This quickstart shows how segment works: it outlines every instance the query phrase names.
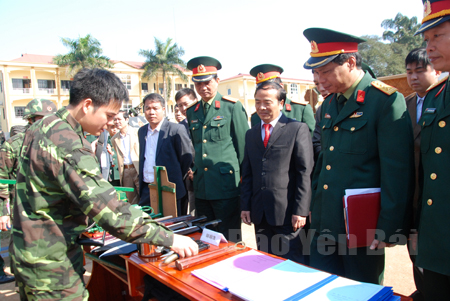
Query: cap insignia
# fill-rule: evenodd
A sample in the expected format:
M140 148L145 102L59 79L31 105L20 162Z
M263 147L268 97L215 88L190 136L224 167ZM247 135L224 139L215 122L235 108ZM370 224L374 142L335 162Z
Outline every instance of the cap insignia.
M260 81L264 79L265 79L265 75L261 72L260 71L257 75L257 80Z
M47 111L51 112L52 111L52 107L50 106L48 106L47 109Z
M203 73L206 72L206 69L204 65L200 64L197 68L197 69L199 73Z
M429 0L427 0L424 4L424 16L423 16L424 18L431 14L432 10L431 9L431 5Z
M311 52L314 53L318 53L319 51L319 49L317 43L315 41L311 41Z

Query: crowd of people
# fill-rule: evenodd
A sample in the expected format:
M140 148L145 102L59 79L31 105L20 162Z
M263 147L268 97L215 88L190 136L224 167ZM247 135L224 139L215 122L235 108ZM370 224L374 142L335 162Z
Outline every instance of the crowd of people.
M122 102L128 101L127 90L116 76L108 71L83 69L74 78L68 106L59 110L44 100L34 100L27 106L29 125L24 133L15 135L3 144L0 153L0 179L17 179L16 192L3 185L0 189L3 206L0 229L7 230L11 224L8 201L13 205L11 258L13 271L23 300L48 299L85 300L88 295L83 282L82 250L75 240L83 231L89 217L110 233L128 242L157 244L170 248L185 258L198 253L197 244L187 237L177 235L130 204L150 205L149 185L155 180L154 166L166 166L169 181L176 184L177 214L182 215L188 213L222 221L216 229L232 241L241 241L241 223L254 224L258 249L354 280L382 284L384 272L385 248L408 243L417 290L413 296L414 300L446 300L450 294L450 265L445 237L449 208L445 182L450 171L446 134L450 120L450 93L448 77L440 79L441 72L450 72L450 1L424 1L424 19L417 33L424 37L426 48L413 49L405 59L407 82L414 93L405 98L397 89L378 80L365 67L357 48L365 39L328 29L308 28L303 34L311 45L310 57L303 67L312 70L314 81L324 100L315 115L309 103L287 98L280 76L283 71L281 67L269 64L258 65L249 72L256 79L255 112L249 119L240 100L218 93L220 63L217 59L205 56L193 58L187 63L196 92L185 87L176 94L175 123L165 117L166 100L156 92L146 95L142 101L143 112L148 123L137 130L129 126L129 113L120 110ZM342 200L346 189L380 188L380 211L375 232L368 245L349 249ZM128 202L119 201L113 187L118 185L135 188L127 196ZM0 274L0 282L12 281L12 276ZM85 131L95 137L95 141L87 142Z

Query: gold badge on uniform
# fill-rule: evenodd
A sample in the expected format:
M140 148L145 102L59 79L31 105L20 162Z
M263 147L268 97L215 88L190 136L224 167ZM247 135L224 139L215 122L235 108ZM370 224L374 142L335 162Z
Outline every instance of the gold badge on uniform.
M261 72L260 71L257 75L257 80L260 81L264 79L265 79L265 75Z
M348 117L351 118L358 118L362 116L363 114L363 112L354 112L353 114Z
M311 41L311 52L314 53L318 53L319 51L317 43L315 41Z
M206 72L206 67L205 69L204 65L200 64L197 68L198 72L201 73Z
M423 7L424 13L423 18L424 16L424 18L431 14L432 10L431 9L431 5L430 1L426 1L424 4L424 9Z

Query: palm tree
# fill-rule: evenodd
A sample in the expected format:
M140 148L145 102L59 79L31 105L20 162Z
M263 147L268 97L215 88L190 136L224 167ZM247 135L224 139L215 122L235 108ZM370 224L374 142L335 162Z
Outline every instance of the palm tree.
M67 66L67 72L68 76L72 76L78 72L81 68L99 68L104 69L109 68L113 68L113 64L110 62L108 57L102 55L102 50L100 42L89 34L84 37L79 37L78 39L60 38L63 45L70 49L69 53L62 55L58 55L53 58L54 63L60 66Z
M163 96L167 101L170 91L166 87L166 83L171 83L170 75L175 75L180 77L184 81L188 81L188 77L184 74L183 69L186 68L186 64L181 58L185 53L182 47L178 47L177 43L172 44L172 39L168 38L165 43L155 37L155 50L140 50L138 55L144 56L146 60L143 66L144 72L142 76L143 79L150 79L158 76L158 72L162 72L163 82Z

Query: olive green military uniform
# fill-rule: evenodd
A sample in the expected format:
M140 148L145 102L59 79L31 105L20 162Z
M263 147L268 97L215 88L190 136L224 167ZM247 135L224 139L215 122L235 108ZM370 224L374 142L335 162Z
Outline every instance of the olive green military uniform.
M377 239L390 243L398 243L396 234L404 234L399 243L406 243L406 235L409 222L412 197L412 187L414 172L412 126L403 96L394 89L374 79L366 72L349 97L345 104L337 100L337 94L332 94L325 99L322 105L320 128L322 128L321 143L322 147L313 176L313 191L311 207L311 228L316 231L311 248L311 266L360 281L377 283L382 279L384 264L384 249L371 251L367 248L359 248L350 250L346 248L346 233L343 210L343 198L345 189L360 188L381 188L381 210L377 225L378 233ZM337 249L333 252L325 253L324 246L328 241ZM348 255L351 250L356 255ZM340 111L338 105L344 105Z
M448 189L448 182L450 178L450 98L449 79L445 78L429 90L423 105L423 112L419 122L422 126L421 137L421 159L423 170L419 177L422 192L418 232L418 251L416 259L416 266L445 275L450 276L450 258L449 253L450 243L447 239L450 209L450 203Z
M31 126L26 133L19 163L16 188L16 204L14 208L13 233L13 252L12 257L22 298L34 299L51 298L62 300L87 300L88 294L83 282L83 255L81 247L76 243L76 238L85 230L88 216L110 233L128 242L141 243L150 243L170 247L173 242L173 235L171 231L155 222L146 214L124 202L119 202L112 186L102 178L99 165L89 144L84 137L81 125L63 107L56 113Z
M311 133L314 131L315 125L314 113L311 107L308 103L304 102L295 102L287 98L282 110L282 113L289 118L303 122L307 124ZM252 127L257 124L261 124L261 120L256 112L251 115L251 125Z
M203 101L192 104L187 110L187 118L190 132L195 150L194 177L193 183L196 200L197 215L205 215L210 219L222 219L218 230L228 237L235 239L234 234L240 235L241 222L240 217L240 202L239 198L240 190L240 166L243 160L244 154L245 134L248 129L248 121L246 112L241 103L235 99L224 97L217 93L206 115L204 113ZM235 230L233 236L229 236L229 229Z

